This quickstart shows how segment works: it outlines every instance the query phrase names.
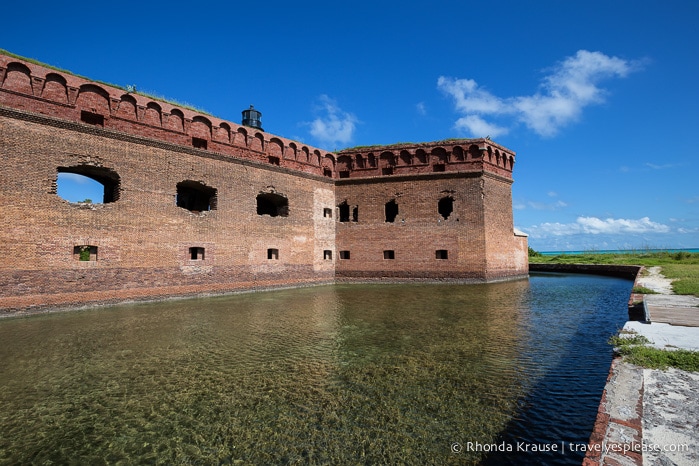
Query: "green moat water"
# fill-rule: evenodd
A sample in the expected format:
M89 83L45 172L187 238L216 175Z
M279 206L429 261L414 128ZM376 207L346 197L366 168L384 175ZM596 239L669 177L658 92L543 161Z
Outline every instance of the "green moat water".
M463 448L452 452L452 444L507 442L587 442L611 358L606 339L624 323L631 282L607 277L552 275L505 283L482 285L342 285L136 305L0 320L0 464L421 464L465 464L483 461L482 454ZM529 453L486 458L491 462L580 464L581 454L554 455L547 458Z

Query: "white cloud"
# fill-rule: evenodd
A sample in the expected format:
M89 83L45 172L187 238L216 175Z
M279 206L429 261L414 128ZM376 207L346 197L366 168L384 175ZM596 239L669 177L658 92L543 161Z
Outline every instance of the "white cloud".
M478 137L484 137L488 136L495 137L508 133L507 129L487 122L478 116L476 115L468 115L457 120L454 126L457 129L465 130Z
M424 103L425 102L418 102L420 103L416 104L416 109L419 115L425 116L427 113L426 107Z
M330 145L341 144L347 144L352 140L358 119L352 114L344 111L339 107L335 101L326 95L321 95L319 99L320 103L316 111L322 114L307 125L310 126L310 134L321 143Z
M600 219L596 217L581 217L577 218L575 222L571 223L544 223L527 228L522 229L532 237L537 238L541 238L553 236L561 236L585 234L598 235L602 234L609 235L638 234L657 233L668 233L671 229L666 225L651 221L647 216L639 219L616 219L610 218L604 219Z
M627 76L637 66L631 62L615 57L610 57L599 52L580 50L573 57L568 57L552 69L550 74L545 77L539 91L532 95L500 98L483 89L472 79L458 79L442 76L438 78L437 87L453 98L456 111L464 115L455 125L456 129L466 130L477 136L483 136L475 131L493 124L485 121L481 116L507 116L524 124L541 136L554 136L561 127L577 120L585 107L604 102L605 91L596 85L604 79ZM501 134L505 134L508 129L501 126L492 126Z

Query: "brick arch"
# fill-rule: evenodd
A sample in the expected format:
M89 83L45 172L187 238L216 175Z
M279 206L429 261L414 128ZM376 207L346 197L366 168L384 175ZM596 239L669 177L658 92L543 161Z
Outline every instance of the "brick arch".
M309 163L311 162L311 156L308 147L304 146L302 148L302 152L303 156L301 157L305 160L301 160L304 162Z
M31 80L31 71L26 65L16 62L12 62L7 65L5 80L4 79L3 88L18 92L33 95L33 90Z
M222 122L219 126L217 132L217 139L226 143L230 143L231 133L231 127L226 122Z
M335 158L330 154L325 154L320 161L320 164L323 175L332 178L334 177L335 169ZM319 153L317 150L313 153Z
M180 132L184 132L184 115L182 111L174 107L171 111L169 116L167 120L166 128L175 131Z
M76 103L77 108L85 110L105 116L110 115L110 109L109 96L108 92L101 87L94 84L86 84L81 86L80 85L78 97Z
M132 96L128 94L121 95L121 97L116 114L119 117L132 120L136 120L136 112L137 104L136 99Z
M348 155L343 155L337 158L337 170L340 171L351 171L353 167L352 166L352 158Z
M283 158L284 145L280 139L276 138L272 138L269 142L268 147L268 155L274 157L278 157L279 159Z
M446 164L449 162L448 158L448 154L446 150L442 147L436 147L431 151L430 158L432 163L441 164Z
M162 126L162 111L161 106L154 102L149 102L146 106L144 117L144 123L154 126Z
M365 168L365 160L362 154L356 154L355 157L355 163L357 168Z
M298 149L295 143L291 142L285 151L285 158L288 159L292 160L296 160L297 155L298 153Z
M384 168L394 166L395 164L395 158L396 158L394 153L389 151L385 151L380 154L379 159L380 168Z
M413 157L408 150L402 150L399 155L399 161L400 165L412 165L413 159Z
M206 118L202 116L198 115L193 117L191 126L190 127L190 136L199 138L207 140L211 140L212 132L212 123Z
M262 133L257 132L250 140L250 149L262 152L264 152L264 138L262 134Z
M45 80L44 87L42 91L41 97L45 99L64 104L68 104L67 87L67 82L64 77L56 73L48 73Z
M482 156L480 148L476 145L474 144L470 146L468 150L469 158L474 159L480 159Z
M322 162L321 155L320 151L316 149L316 150L313 151L313 157L312 163L315 165L320 166Z
M233 143L240 146L245 147L247 147L248 142L248 133L246 129L242 127L239 127L234 135L234 138Z
M454 146L452 149L452 160L457 161L464 161L465 159L465 154L463 148L460 146Z
M368 155L367 153L367 163L369 168L376 168L377 164L376 158L374 154L373 153L369 153Z
M418 163L422 164L426 164L427 162L427 156L426 152L422 149L417 149L415 153L415 159Z

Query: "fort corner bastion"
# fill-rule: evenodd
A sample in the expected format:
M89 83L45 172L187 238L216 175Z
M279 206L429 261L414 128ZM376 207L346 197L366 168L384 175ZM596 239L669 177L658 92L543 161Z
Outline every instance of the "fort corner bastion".
M515 153L488 139L458 139L427 143L363 147L332 153L265 132L258 126L242 126L137 93L96 82L0 52L0 204L2 211L0 240L0 311L7 312L223 292L359 280L448 280L466 282L486 282L520 278L528 274L527 237L513 229L511 184ZM102 202L72 203L57 195L57 179L64 172L95 179L105 187Z

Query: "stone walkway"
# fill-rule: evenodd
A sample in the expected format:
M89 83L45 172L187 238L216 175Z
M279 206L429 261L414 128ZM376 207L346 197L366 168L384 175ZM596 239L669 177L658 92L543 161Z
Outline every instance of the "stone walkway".
M699 373L689 372L671 368L666 370L646 369L624 362L619 357L613 361L600 405L594 430L590 440L588 453L583 464L588 465L636 465L640 466L663 465L694 466L699 465ZM644 295L644 301L650 297L650 322L627 322L624 329L648 337L654 347L669 350L680 348L699 351L699 326L688 326L699 313L699 298L676 295L672 294L671 281L661 276L659 268L651 267L647 275L637 278L635 285L647 287L661 294ZM689 310L690 320L682 313L678 309ZM663 316L661 323L654 319L652 314ZM654 313L653 303L657 306Z

